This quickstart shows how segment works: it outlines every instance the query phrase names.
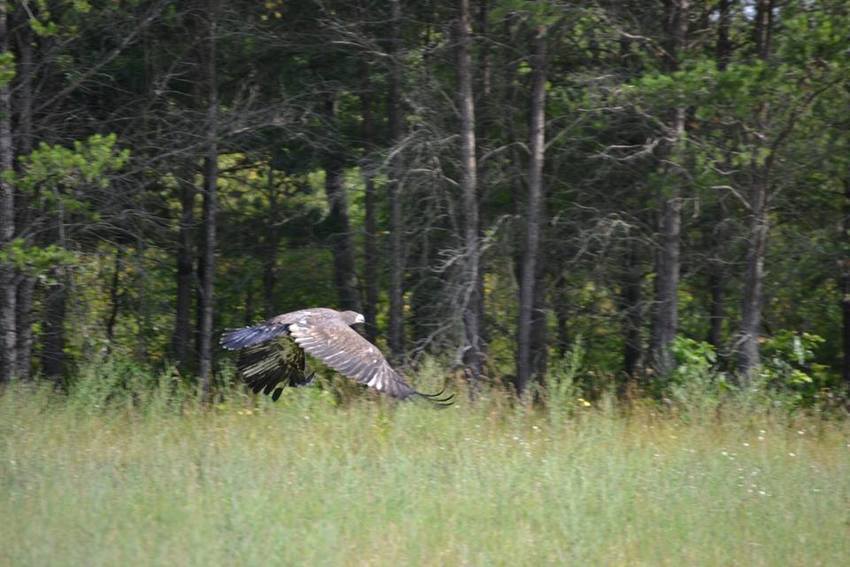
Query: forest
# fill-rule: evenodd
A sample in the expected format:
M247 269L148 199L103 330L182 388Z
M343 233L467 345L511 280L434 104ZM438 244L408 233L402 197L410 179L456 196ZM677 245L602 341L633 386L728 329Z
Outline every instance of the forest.
M0 0L0 565L842 565L850 553L850 2L831 0ZM452 406L436 409L421 399L402 402L356 384L308 356L311 384L257 396L240 381L237 354L222 348L271 316L313 306L355 311L350 317L414 388L454 396Z
M850 7L842 0L605 1L505 0L416 1L24 0L0 2L0 157L2 200L0 223L0 382L44 379L66 389L84 366L109 360L158 371L168 367L205 396L227 382L232 363L216 344L221 331L302 307L325 306L362 312L366 336L381 346L395 364L412 372L431 359L472 393L497 386L522 396L545 390L552 370L581 357L578 381L589 399L607 390L622 396L664 396L669 389L697 378L730 389L754 386L790 393L803 404L842 397L850 379Z

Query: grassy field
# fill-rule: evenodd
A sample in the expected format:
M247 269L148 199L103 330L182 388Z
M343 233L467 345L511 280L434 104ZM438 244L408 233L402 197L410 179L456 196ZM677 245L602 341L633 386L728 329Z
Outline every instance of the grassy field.
M846 565L850 560L850 426L815 418L778 418L755 413L675 417L638 409L628 416L588 406L564 417L506 408L496 400L439 411L408 404L395 406L368 399L340 409L311 393L289 392L280 404L255 406L246 398L208 410L124 409L93 411L60 401L56 396L9 390L0 399L0 565L537 565L541 564L686 565Z

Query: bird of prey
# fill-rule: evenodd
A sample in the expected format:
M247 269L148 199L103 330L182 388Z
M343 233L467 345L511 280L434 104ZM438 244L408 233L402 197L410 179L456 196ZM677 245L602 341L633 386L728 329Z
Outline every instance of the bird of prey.
M351 326L366 321L362 315L353 311L338 311L327 308L309 308L279 315L254 326L225 331L219 342L226 350L240 350L237 366L243 378L255 393L271 394L273 400L277 400L286 385L299 386L310 383L312 376L305 376L305 352L349 378L398 399L421 397L437 405L450 405L453 395L442 397L443 391L433 394L419 392L407 383L399 373L391 367L379 349L355 331Z

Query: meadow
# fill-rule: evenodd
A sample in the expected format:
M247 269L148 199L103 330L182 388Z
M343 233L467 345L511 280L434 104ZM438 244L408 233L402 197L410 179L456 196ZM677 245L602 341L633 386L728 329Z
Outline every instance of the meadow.
M162 397L93 407L44 390L13 386L0 395L0 565L542 565L840 565L850 558L850 428L846 422L819 415L718 406L706 411L680 412L645 404L623 410L603 401L589 405L580 399L556 412L509 405L502 396L487 394L473 406L464 399L445 411L367 397L341 406L315 389L289 390L277 405L241 395L207 408Z

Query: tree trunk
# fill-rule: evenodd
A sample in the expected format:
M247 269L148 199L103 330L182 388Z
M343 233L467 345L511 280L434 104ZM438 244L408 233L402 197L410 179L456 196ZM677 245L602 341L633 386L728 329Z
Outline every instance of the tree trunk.
M677 295L680 273L681 206L681 188L682 178L676 170L680 165L663 165L664 177L668 182L663 186L659 232L662 244L656 255L656 267L655 296L651 342L652 364L657 376L667 376L674 368L671 346L678 328L678 300ZM685 49L688 25L689 0L674 0L668 3L667 24L668 42L666 68L671 73L678 70ZM676 107L673 112L673 123L662 153L663 161L672 162L682 158L682 146L685 135L686 107Z
M191 320L193 293L195 286L193 238L193 234L195 221L194 212L196 188L194 184L194 167L188 167L183 175L178 181L180 192L179 197L181 209L178 231L176 262L176 290L175 321L171 345L172 355L179 369L184 372L189 369L192 357L191 346L192 331Z
M538 259L535 267L534 300L532 312L530 340L530 356L531 376L541 380L545 375L548 367L548 334L548 321L547 314L548 310L546 288L547 283L546 278L545 254L541 253L538 246ZM545 216L545 212L541 209L541 218ZM544 225L543 221L539 225Z
M114 331L120 309L120 275L122 268L122 259L123 255L122 248L118 247L116 250L112 277L110 287L110 311L106 323L107 352L111 352L114 338Z
M570 343L569 312L569 305L567 293L567 281L565 276L563 274L555 280L553 292L553 308L556 319L556 351L558 356L563 358L569 350Z
M850 390L850 256L845 256L841 261L841 284L842 298L841 302L842 314L842 335L843 355L842 376L846 387ZM841 240L845 247L845 251L850 249L850 177L844 182L844 199Z
M725 319L725 302L726 290L724 284L727 276L723 261L718 258L710 261L709 266L710 272L708 282L710 297L708 342L714 347L716 353L720 353L723 346L723 323ZM730 37L731 19L731 10L734 0L719 0L717 8L718 29L715 50L715 56L719 70L725 70L731 58L732 52L732 45ZM726 234L723 232L711 238L709 246L716 248L726 245ZM725 218L725 212L722 208L715 213L714 222L719 223ZM727 136L732 133L724 132Z
M0 250L11 244L15 234L15 188L5 177L5 173L11 173L14 163L11 120L12 110L10 88L8 82L0 85ZM16 343L16 315L17 283L15 265L11 263L0 264L0 383L10 381L14 376L17 370ZM0 0L0 54L4 56L8 53L7 16L7 1Z
M278 266L278 256L281 238L281 231L280 206L278 200L278 190L275 180L275 169L270 166L268 170L268 181L267 185L268 195L268 209L269 213L264 236L263 269L263 291L264 317L269 318L278 314L276 295L279 271Z
M722 345L722 339L723 323L725 319L725 291L724 282L726 274L715 264L709 277L709 289L711 297L710 304L708 343L713 346L716 352L720 352Z
M207 84L207 96L206 153L204 164L203 225L204 254L200 285L200 325L198 341L199 345L199 375L201 396L204 401L209 401L212 379L212 358L214 303L214 284L215 266L218 164L217 134L219 109L216 76L216 62L217 0L207 0L207 34L204 66Z
M362 167L362 174L365 188L364 205L365 210L364 229L364 271L365 301L363 309L366 336L372 343L376 340L378 332L377 323L377 306L379 298L379 286L378 275L379 261L377 242L377 208L376 191L374 181L374 165L369 157ZM369 75L369 65L363 63L363 92L361 99L363 121L362 126L362 133L367 156L371 155L375 141L375 123L373 109L374 102L373 89Z
M343 168L332 155L325 165L325 187L329 210L328 220L332 233L330 239L334 264L335 283L340 304L340 308L359 312L361 307L356 276L354 246L349 218L347 197L343 182Z
M17 334L16 338L17 356L17 370L16 375L19 380L30 380L32 372L32 356L33 338L32 327L34 322L33 313L33 301L36 282L36 278L25 274L21 279L17 288L16 309Z
M462 285L464 292L463 308L464 338L464 361L470 373L473 391L477 388L477 383L480 377L482 366L480 339L479 300L478 296L479 260L480 253L478 239L479 228L474 100L472 86L473 80L470 49L471 33L469 0L460 0L461 12L457 27L458 35L457 69L459 94L458 103L460 110L461 166L461 188L464 213L464 241L465 259Z
M543 181L542 177L545 154L545 137L546 27L542 25L536 29L532 62L531 122L529 147L530 149L525 244L519 291L518 350L516 366L517 393L522 396L533 377L535 369L531 358L533 349L532 343L532 323L535 316L534 307L540 303L537 297L542 295L542 290L535 290L538 274L540 227L543 192Z
M390 177L388 187L388 197L390 213L390 240L389 329L388 338L392 362L399 363L404 360L405 344L403 314L404 274L405 267L401 189L401 183L404 173L403 158L398 146L402 143L404 132L401 95L402 68L401 55L401 11L400 0L392 0L391 63L388 108L390 133L395 152L390 165Z
M643 292L643 272L637 252L637 245L633 242L629 242L625 257L624 276L621 293L621 305L620 309L623 316L623 339L624 343L623 360L623 370L627 379L636 380L641 370L643 355L643 342L641 332L643 325L643 310L641 305ZM625 392L625 384L621 384L621 393Z
M52 269L50 276L55 282L47 287L44 299L44 311L41 336L41 371L47 377L59 383L65 372L65 333L66 305L70 281L63 267Z
M759 345L758 341L761 328L761 310L763 299L764 265L769 228L768 219L767 197L769 188L772 154L761 165L754 158L750 168L750 180L751 188L749 200L750 213L745 275L740 334L737 342L739 363L738 368L742 383L748 384L760 362ZM770 52L770 42L773 7L774 0L758 0L754 28L754 35L757 57L766 61ZM763 102L757 112L757 130L763 134L767 130L769 110L767 104Z
M19 9L15 18L17 57L16 82L14 104L17 120L15 131L15 145L17 156L28 156L32 151L33 144L32 129L33 80L33 39L28 17ZM17 377L22 380L28 380L31 376L33 335L32 331L33 319L33 302L36 279L33 275L23 273L18 275L18 284L16 292L16 339ZM24 195L18 194L15 205L16 225L19 233L26 231L32 221L33 211Z
M747 250L740 335L739 340L739 371L743 382L748 383L754 371L760 365L760 357L758 340L761 328L761 308L763 300L764 263L768 231L768 222L766 201L768 188L768 170L758 171L754 172L757 177L753 180L750 201L751 212L750 217L750 233Z
M725 70L731 58L732 50L732 44L730 38L731 16L731 8L734 0L719 0L718 5L718 30L716 46L716 58L719 71Z

